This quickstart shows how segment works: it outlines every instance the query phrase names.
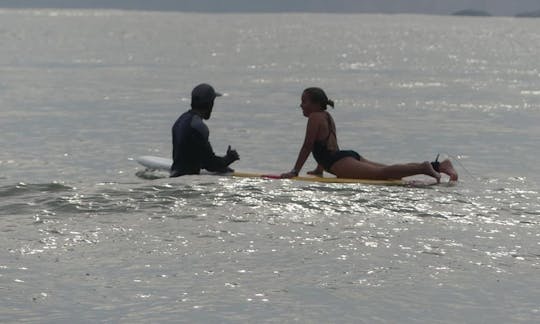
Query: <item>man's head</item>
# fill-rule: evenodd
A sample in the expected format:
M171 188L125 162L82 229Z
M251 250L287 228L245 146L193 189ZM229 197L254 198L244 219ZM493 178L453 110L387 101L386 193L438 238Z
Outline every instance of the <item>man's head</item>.
M201 114L204 119L209 119L211 115L214 102L216 97L222 96L222 94L215 91L213 87L208 84L203 83L196 86L192 91L191 105L192 109L196 111Z

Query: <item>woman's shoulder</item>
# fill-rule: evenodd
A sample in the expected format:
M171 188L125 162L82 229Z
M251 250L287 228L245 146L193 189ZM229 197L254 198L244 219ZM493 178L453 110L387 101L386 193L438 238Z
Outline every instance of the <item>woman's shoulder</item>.
M326 116L326 112L314 112L309 115L309 120L314 122L318 122L325 121L327 117Z

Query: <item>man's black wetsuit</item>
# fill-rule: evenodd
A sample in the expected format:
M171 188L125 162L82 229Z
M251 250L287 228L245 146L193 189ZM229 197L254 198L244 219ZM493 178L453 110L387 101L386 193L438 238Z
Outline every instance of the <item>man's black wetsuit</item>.
M171 177L174 177L191 174L199 174L201 169L205 169L212 172L224 172L233 171L227 167L233 162L226 157L220 157L215 155L209 140L209 130L199 115L192 110L190 110L181 115L172 127L173 155L173 163L171 167Z

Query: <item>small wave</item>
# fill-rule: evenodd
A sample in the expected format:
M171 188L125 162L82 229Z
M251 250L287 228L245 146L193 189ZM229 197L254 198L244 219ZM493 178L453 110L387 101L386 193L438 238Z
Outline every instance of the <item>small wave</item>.
M159 179L168 178L169 174L165 172L150 170L146 169L148 170L142 170L135 173L136 176L142 179L147 180L155 180Z
M540 90L522 90L521 93L523 95L529 95L540 96Z
M0 197L10 197L17 196L26 195L30 193L51 193L69 191L73 190L73 188L57 182L51 182L53 183L36 184L32 184L20 183L13 185L4 186L0 187Z

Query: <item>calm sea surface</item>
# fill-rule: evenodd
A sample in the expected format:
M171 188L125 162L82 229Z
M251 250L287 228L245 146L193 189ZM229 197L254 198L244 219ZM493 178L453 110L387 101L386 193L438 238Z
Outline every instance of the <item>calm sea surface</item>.
M540 321L540 60L540 20L501 18L469 18L403 15L322 15L308 14L226 15L110 11L0 10L0 322L103 322L146 323L154 322L396 323L528 323ZM208 122L215 151L222 155L230 143L242 156L235 166L238 171L280 173L292 168L302 141L306 120L298 109L300 93L308 86L321 86L336 102L335 116L341 147L355 149L366 158L387 163L432 160L438 152L454 160L462 181L456 186L413 188L339 184L319 184L203 176L149 180L135 176L143 169L132 160L139 155L171 156L170 126L188 107L191 87L205 81L228 95L217 100L213 118ZM311 159L303 171L315 166Z

